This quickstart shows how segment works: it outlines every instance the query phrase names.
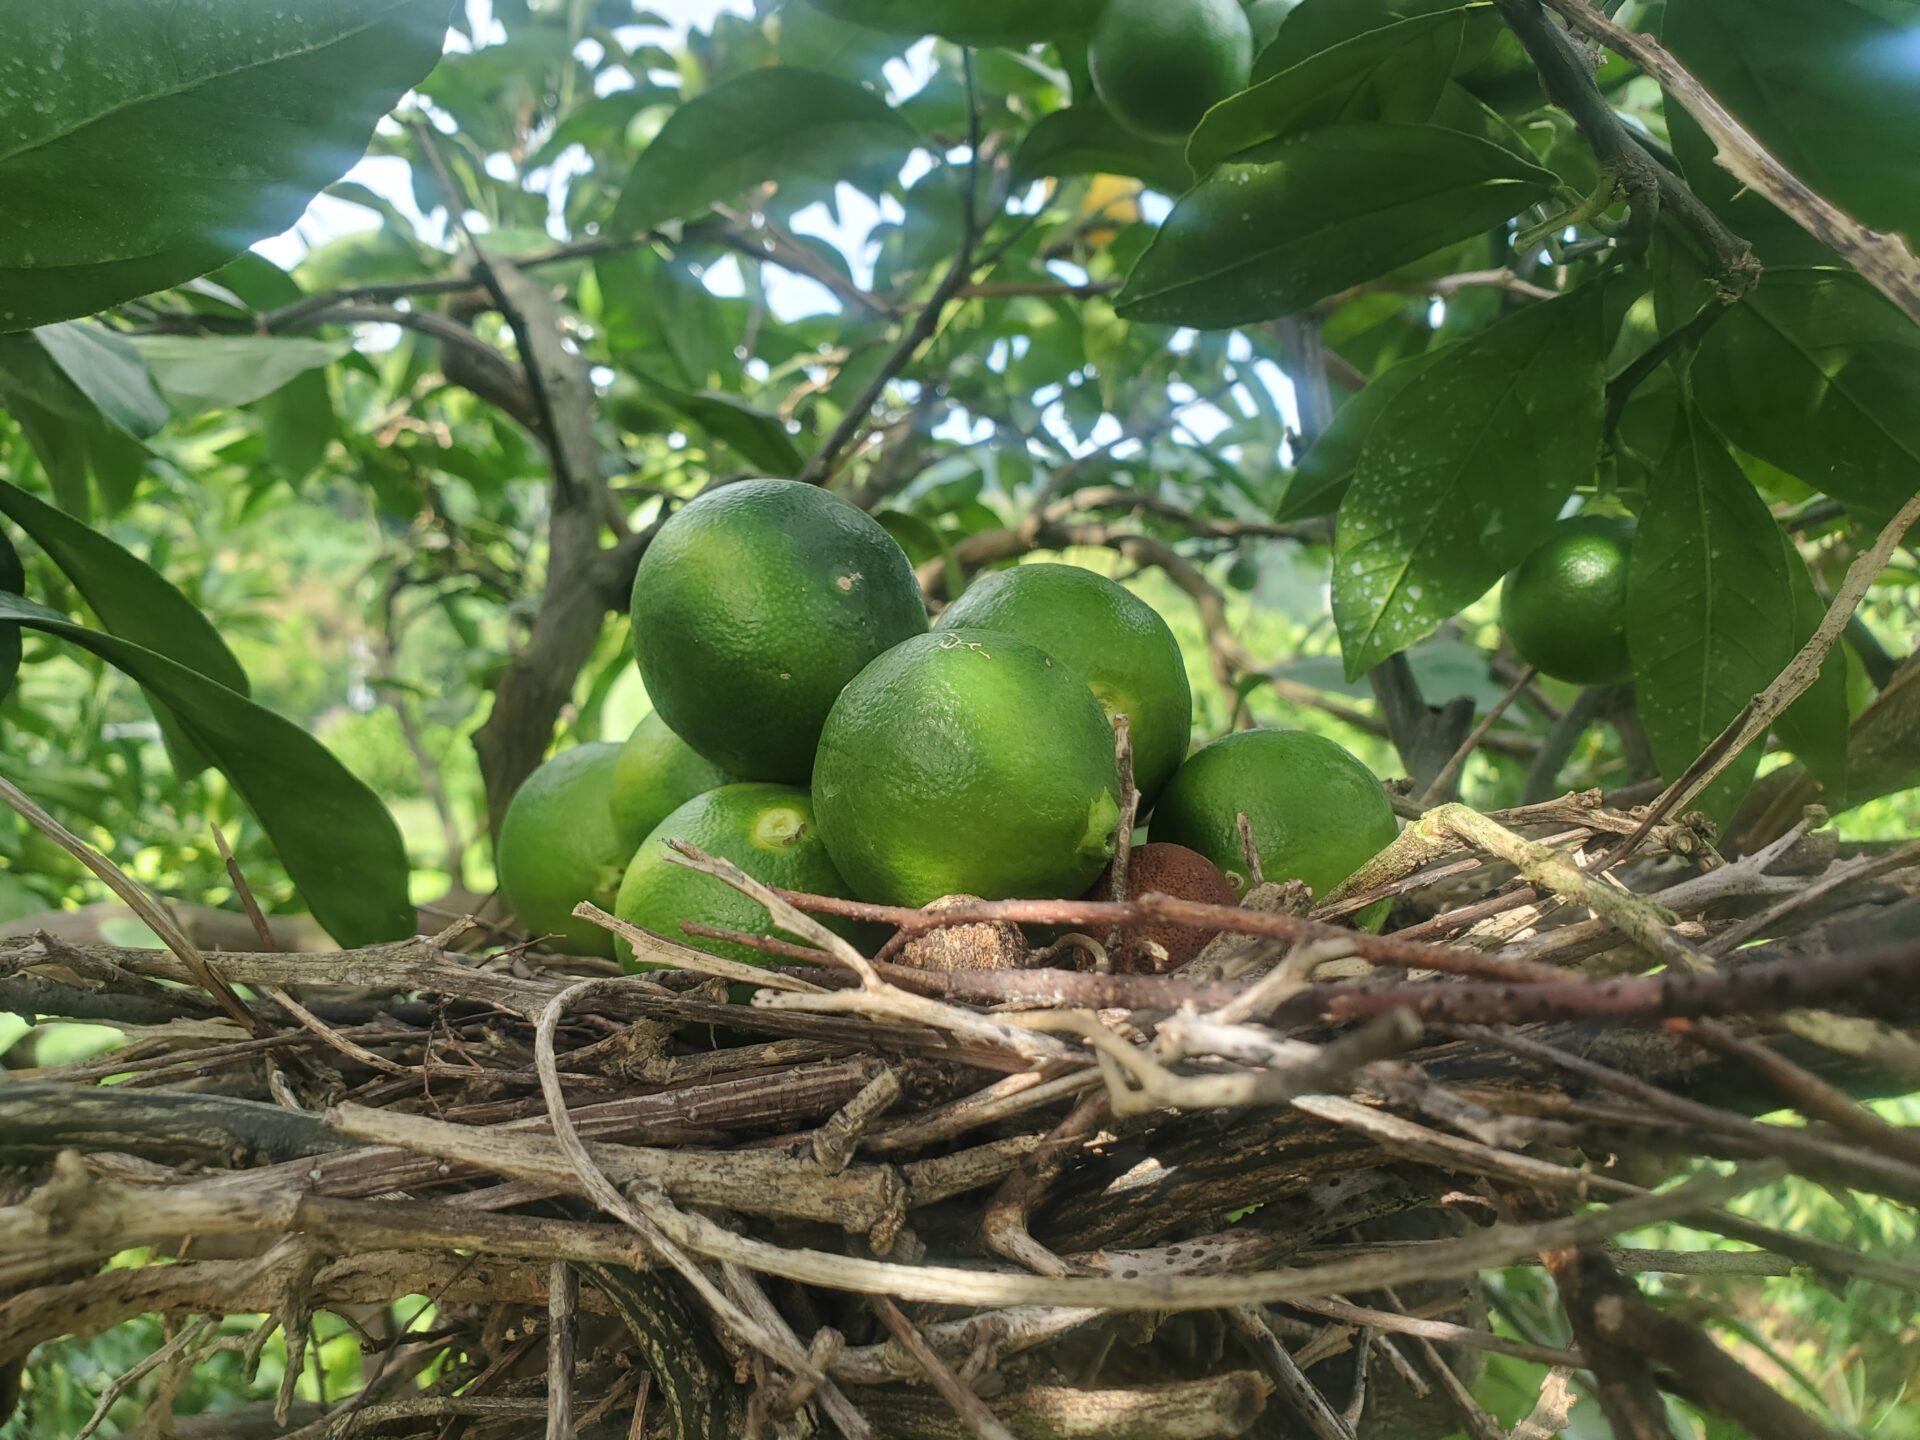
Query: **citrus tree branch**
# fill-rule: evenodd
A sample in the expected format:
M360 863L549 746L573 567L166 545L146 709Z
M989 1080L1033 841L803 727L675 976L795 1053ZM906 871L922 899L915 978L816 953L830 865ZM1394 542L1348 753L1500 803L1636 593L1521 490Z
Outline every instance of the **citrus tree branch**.
M1816 192L1794 174L1653 37L1621 26L1584 0L1545 0L1575 30L1637 64L1699 123L1716 146L1716 162L1845 259L1910 318L1920 323L1920 261L1898 235L1871 230Z

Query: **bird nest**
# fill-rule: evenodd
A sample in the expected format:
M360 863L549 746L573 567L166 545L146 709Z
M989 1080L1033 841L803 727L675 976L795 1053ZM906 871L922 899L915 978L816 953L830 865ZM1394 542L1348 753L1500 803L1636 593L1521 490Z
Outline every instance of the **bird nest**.
M266 1316L241 1346L251 1359L277 1330L289 1350L279 1401L147 1425L174 1436L774 1436L1404 1436L1500 1433L1470 1393L1489 1354L1549 1366L1529 1435L1554 1434L1577 1398L1626 1435L1663 1434L1662 1390L1766 1437L1824 1432L1687 1318L1644 1297L1635 1272L1700 1269L1699 1254L1618 1250L1615 1237L1667 1220L1740 1241L1759 1269L1920 1289L1920 1267L1743 1220L1725 1204L1788 1173L1920 1204L1920 1144L1854 1098L1920 1077L1917 851L1847 852L1805 823L1759 852L1725 861L1696 822L1605 803L1596 792L1487 816L1457 805L1426 812L1342 890L1313 909L1297 886L1256 885L1239 907L1128 893L1123 856L1108 901L1005 901L903 911L766 889L724 861L687 850L681 859L759 900L790 939L754 939L769 964L746 967L581 907L664 969L624 976L461 922L434 936L334 953L204 952L124 876L108 876L167 944L137 950L37 936L0 944L4 1008L119 1027L124 1045L88 1064L17 1075L0 1089L0 1134L12 1203L0 1211L0 1362L149 1313L166 1317L170 1339L101 1396L160 1395L232 1333L207 1317ZM294 1391L316 1310L361 1317L410 1295L431 1301L430 1324L365 1329L364 1388L322 1406ZM929 929L1008 923L1066 935L1019 968L925 969L898 963ZM1475 1277L1508 1266L1543 1266L1556 1282L1570 1344L1524 1339L1489 1324ZM1136 934L1165 921L1216 933L1196 961L1156 974ZM869 956L820 924L823 913L894 926L895 938ZM1397 905L1391 934L1353 930L1342 919L1387 897Z

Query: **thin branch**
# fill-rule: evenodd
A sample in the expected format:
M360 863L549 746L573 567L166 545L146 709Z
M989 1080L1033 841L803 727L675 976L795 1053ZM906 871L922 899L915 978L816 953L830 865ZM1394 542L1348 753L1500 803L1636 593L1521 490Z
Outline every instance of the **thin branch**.
M1546 0L1575 30L1637 64L1699 123L1716 146L1716 161L1747 188L1766 198L1814 237L1836 251L1912 320L1920 323L1920 262L1897 233L1871 230L1818 194L1790 171L1657 41L1642 33L1625 29L1584 0Z
M870 1304L887 1329L915 1360L928 1380L978 1440L1013 1440L1012 1434L977 1395L962 1382L939 1356L916 1327L890 1298L880 1295L869 1297Z
M1435 805L1451 791L1467 760L1484 741L1489 732L1537 673L1536 668L1528 664L1520 673L1501 697L1469 734L1427 787L1417 803L1424 808Z
M859 395L850 404L839 423L804 466L798 479L822 485L832 476L841 454L867 424L869 415L885 389L908 364L937 329L950 302L971 277L979 229L978 198L980 171L980 114L975 91L972 49L963 49L962 60L968 117L967 183L959 247L953 261L912 324Z
M1701 755L1649 808L1638 829L1605 858L1605 867L1615 867L1634 852L1656 825L1699 795L1747 746L1762 737L1783 712L1815 682L1829 653L1845 631L1847 623L1906 535L1920 520L1920 495L1917 491L1885 526L1872 546L1854 560L1818 627L1775 680L1742 709Z

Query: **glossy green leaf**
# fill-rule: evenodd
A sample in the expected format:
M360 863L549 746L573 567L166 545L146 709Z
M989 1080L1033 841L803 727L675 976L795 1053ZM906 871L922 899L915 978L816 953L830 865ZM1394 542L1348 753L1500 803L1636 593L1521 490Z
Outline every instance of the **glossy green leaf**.
M1920 124L1920 64L1915 64L1920 7L1909 0L1821 0L1666 0L1662 40L1691 72L1800 179L1864 223L1920 240ZM1710 143L1692 131L1682 148L1689 178L1730 196L1726 177L1713 175Z
M1781 716L1774 727L1781 741L1823 785L1823 802L1834 810L1844 805L1847 788L1850 724L1845 647L1836 645L1826 658L1814 682ZM1787 533L1781 533L1792 606L1791 639L1795 651L1811 638L1826 611L1803 559Z
M1729 441L1869 516L1887 518L1914 492L1920 468L1920 330L1867 283L1848 271L1769 271L1758 288L1707 333L1690 369L1700 410Z
M205 615L151 566L100 532L5 481L0 481L0 512L24 530L66 576L107 631L150 649L245 696L251 688L244 669ZM184 774L197 773L207 761L162 710L160 717L177 770Z
M911 43L910 38L850 23L805 0L789 0L778 11L777 51L780 63L832 73L871 82L880 82L885 64L903 54Z
M1257 56L1252 78L1257 82L1356 36L1403 21L1449 11L1465 11L1473 0L1301 0L1283 22L1274 41ZM1501 28L1485 6L1476 6L1490 31Z
M64 414L15 397L6 401L21 432L40 463L49 488L59 506L70 514L85 519L94 513L86 444L88 427Z
M409 863L396 826L379 797L300 727L200 673L122 637L85 627L34 602L0 593L0 620L39 630L86 648L134 678L226 775L270 836L288 873L320 924L345 947L403 938L415 929L415 913L408 897Z
M891 33L916 36L933 34L960 44L987 46L1030 44L1082 33L1090 29L1099 12L1101 0L1052 0L1036 4L1029 0L807 0L834 18Z
M1341 502L1370 433L1395 397L1430 366L1450 352L1444 349L1407 357L1375 377L1337 411L1331 424L1307 449L1291 477L1274 519L1285 522L1332 514Z
M1367 435L1336 521L1331 598L1347 672L1353 677L1423 637L1486 590L1533 547L1558 514L1574 485L1592 476L1602 438L1604 337L1600 291L1592 286L1563 298L1530 306L1436 358L1391 399Z
M916 142L915 131L878 95L847 79L795 67L777 66L747 71L712 87L676 109L630 170L614 214L614 227L625 232L648 230L665 221L690 216L768 180L842 180L854 170L896 169Z
M1013 173L1016 180L1102 173L1132 177L1166 193L1177 194L1191 186L1193 177L1179 145L1144 140L1121 128L1099 101L1090 98L1042 117L1025 136L1013 156Z
M1125 319L1216 328L1256 322L1301 310L1329 295L1497 226L1553 190L1552 173L1488 141L1437 126L1372 124L1329 126L1258 148L1218 169L1181 199L1120 290L1115 306Z
M169 418L166 403L156 390L141 353L131 340L94 323L68 322L39 328L32 335L62 371L107 420L132 436L143 439L157 432Z
M0 184L10 215L33 219L0 229L0 330L24 329L92 312L202 274L252 243L290 227L315 193L358 161L378 121L438 60L449 8L445 0L332 0L326 4L268 6L256 0L201 0L190 8L141 0L73 0L0 6Z
M1377 121L1423 123L1432 119L1459 54L1468 14L1467 10L1440 10L1364 32L1311 55L1215 105L1204 116L1188 141L1187 157L1195 173L1203 174L1215 165L1257 145L1324 124Z
M1756 694L1775 678L1792 653L1794 608L1787 600L1790 576L1777 525L1725 446L1696 412L1683 411L1641 513L1629 564L1628 631L1639 712L1663 778L1671 781L1686 770ZM1698 807L1711 817L1724 818L1751 782L1760 758L1756 743L1703 794Z
M132 341L145 361L157 387L178 415L185 417L211 410L238 407L264 398L306 372L340 360L352 349L350 341L262 336L184 336L152 335L133 337Z
M780 419L739 397L716 391L688 393L639 377L667 405L708 432L712 437L735 451L762 475L775 478L790 478L798 474L804 458Z

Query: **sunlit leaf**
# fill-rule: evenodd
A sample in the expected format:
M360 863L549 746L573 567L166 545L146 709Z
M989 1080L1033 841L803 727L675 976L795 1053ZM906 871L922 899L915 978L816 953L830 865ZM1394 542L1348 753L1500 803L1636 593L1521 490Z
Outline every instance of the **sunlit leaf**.
M84 647L128 674L169 711L175 723L227 776L270 836L287 871L320 924L342 944L352 946L402 938L415 928L415 913L408 899L409 863L397 828L381 800L303 729L202 674L122 637L88 628L31 601L0 592L0 620L32 628Z
M1576 484L1592 474L1601 442L1604 341L1600 291L1591 287L1564 298L1530 306L1428 364L1389 401L1369 432L1338 512L1332 578L1334 612L1347 672L1353 677L1423 637L1480 595L1536 545Z
M1371 124L1328 126L1254 149L1219 168L1182 198L1126 280L1115 306L1128 319L1214 328L1250 323L1298 311L1341 289L1368 280L1449 244L1498 226L1529 204L1552 192L1554 176L1510 151L1481 139L1438 126Z
M76 0L0 6L0 181L12 222L0 228L0 330L18 330L89 313L205 273L248 245L289 228L316 192L349 169L365 149L376 123L438 60L449 9L446 0L332 0L326 4L268 6L255 0L202 0L189 8L139 0Z
M5 481L0 481L0 512L30 535L73 585L106 630L156 652L244 696L250 689L247 675L214 626L197 607L148 564L100 532ZM208 762L186 733L175 726L162 705L156 709L177 770L184 774L196 773Z

